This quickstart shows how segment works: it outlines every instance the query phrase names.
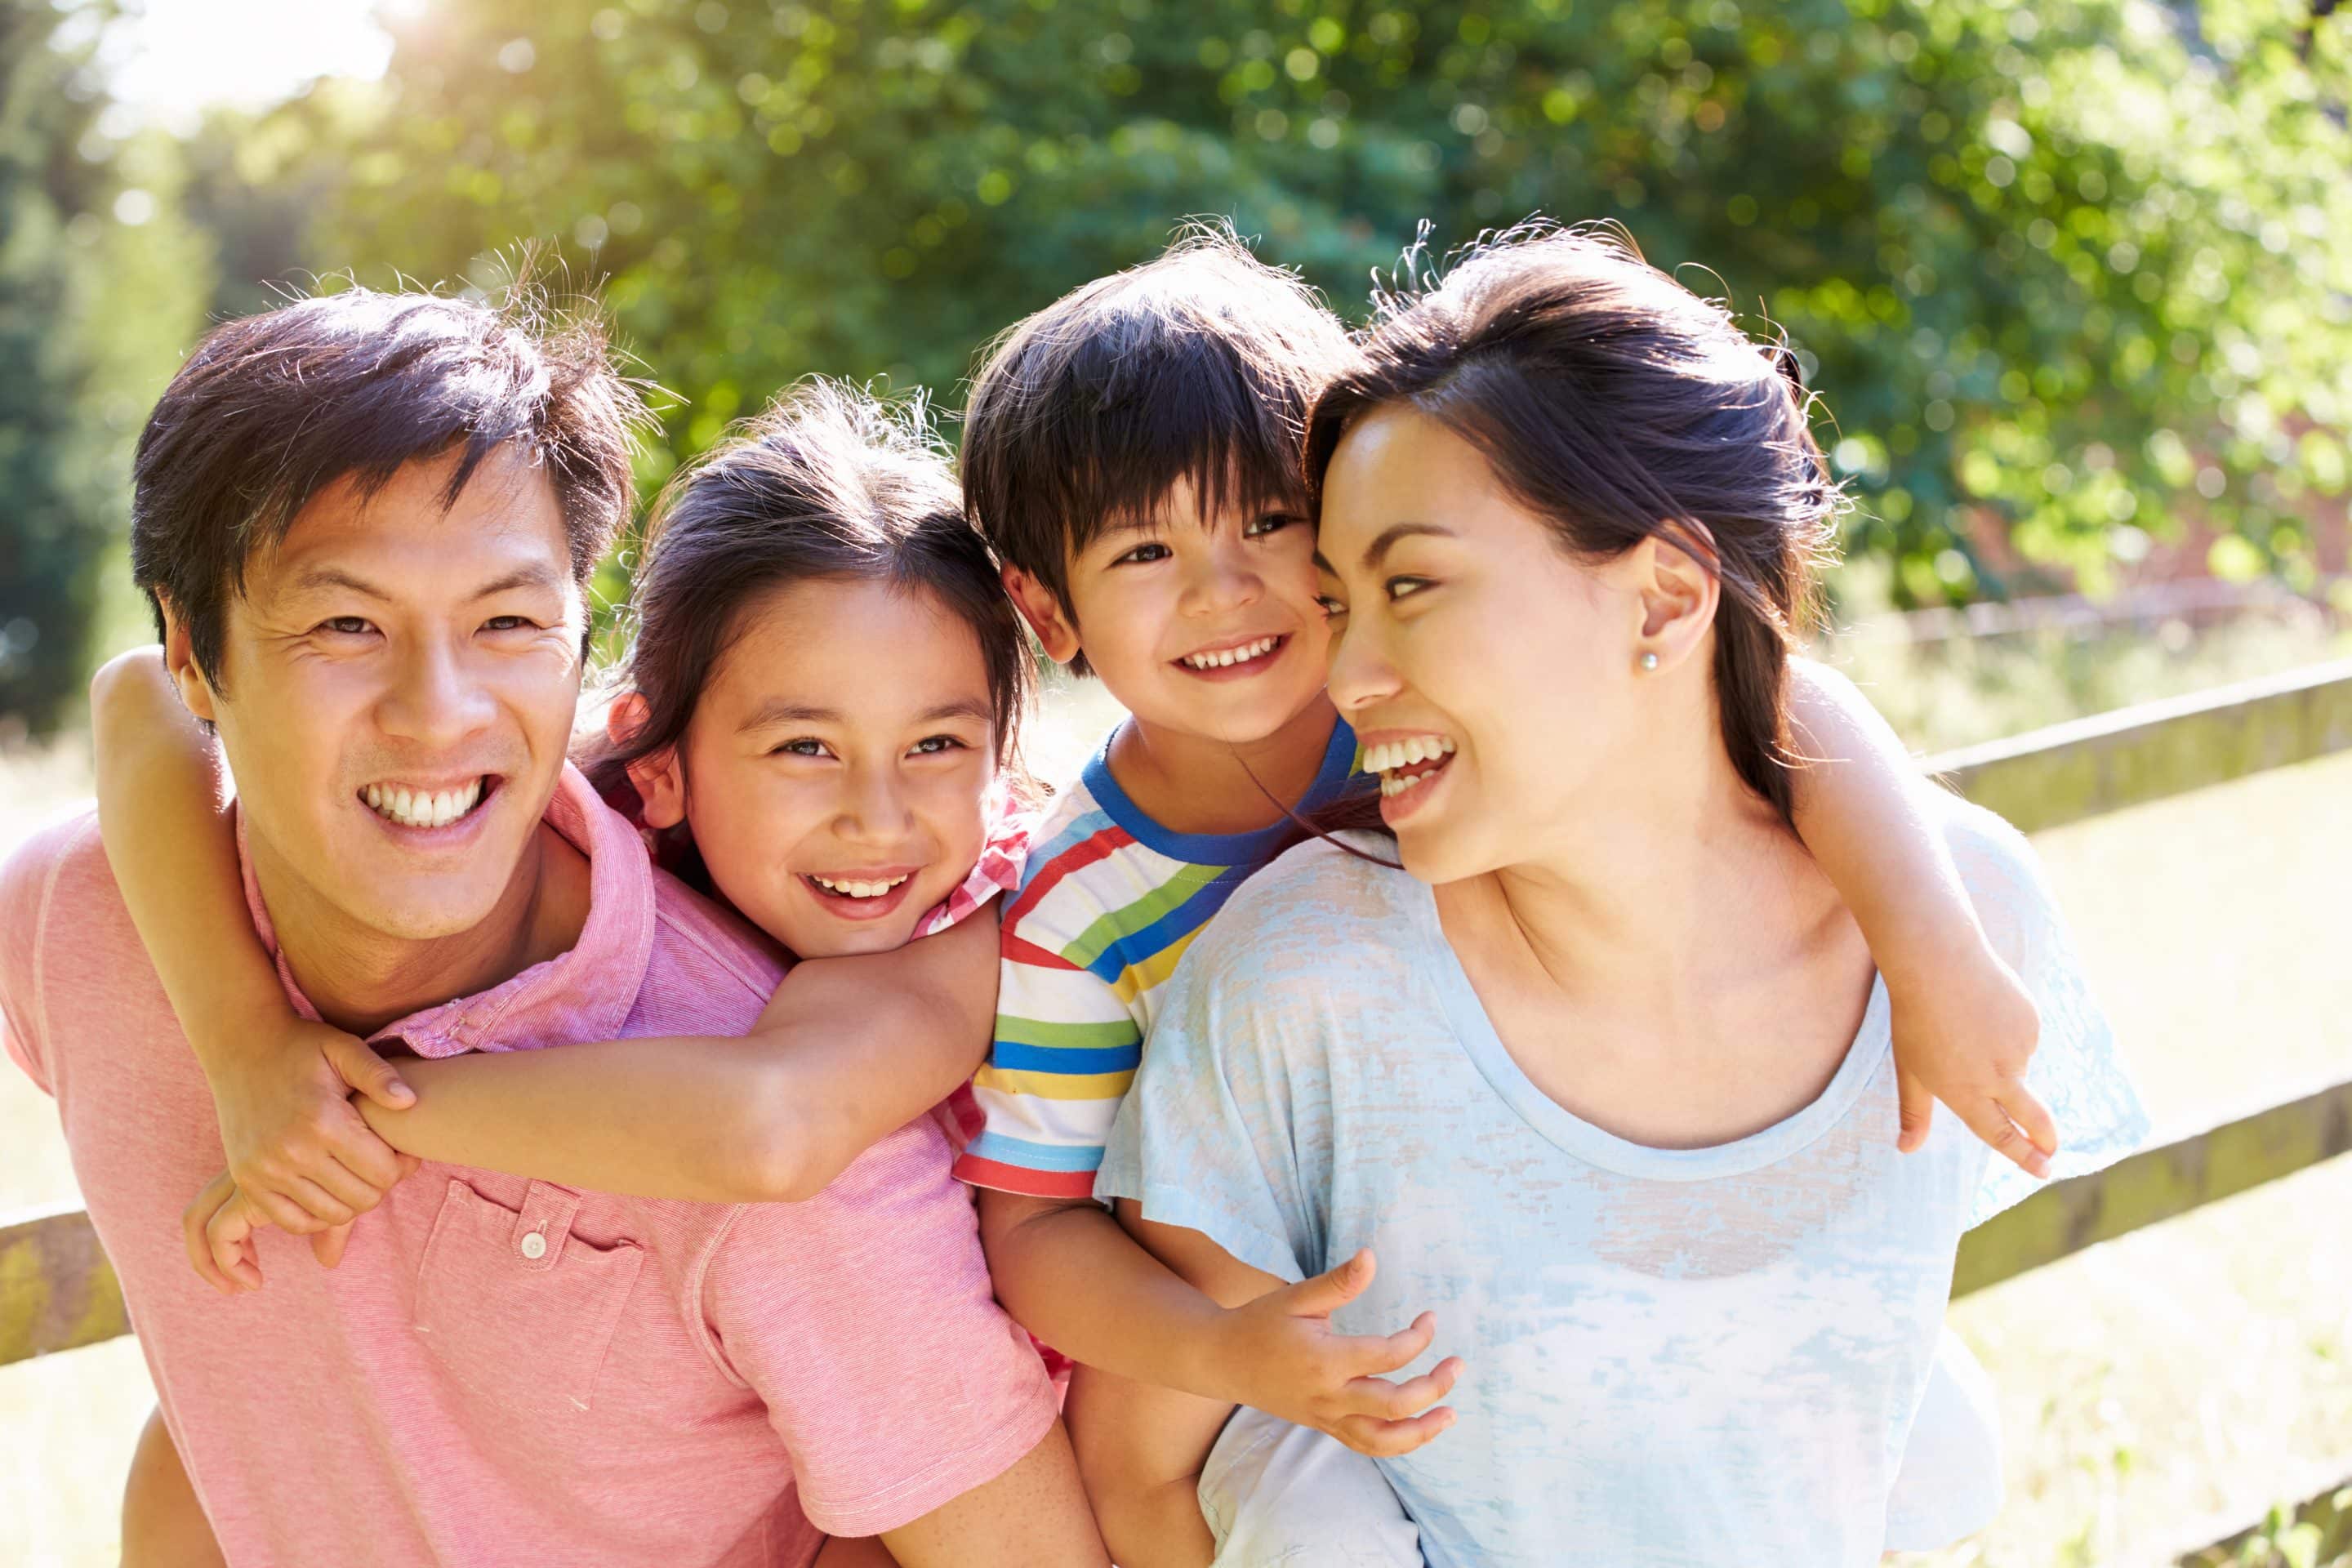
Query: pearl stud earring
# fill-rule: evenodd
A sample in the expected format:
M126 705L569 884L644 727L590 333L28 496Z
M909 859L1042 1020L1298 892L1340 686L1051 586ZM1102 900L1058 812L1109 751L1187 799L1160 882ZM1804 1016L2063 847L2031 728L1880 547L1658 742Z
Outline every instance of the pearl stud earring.
M1645 673L1654 672L1658 668L1659 661L1657 654L1653 651L1646 651L1640 656L1639 668Z

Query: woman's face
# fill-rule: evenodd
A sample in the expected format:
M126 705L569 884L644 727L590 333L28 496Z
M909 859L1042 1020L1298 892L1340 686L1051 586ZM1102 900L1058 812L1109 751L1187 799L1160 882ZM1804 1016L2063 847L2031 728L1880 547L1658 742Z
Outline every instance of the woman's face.
M1405 867L1419 879L1440 884L1533 860L1576 815L1591 809L1640 731L1636 668L1646 614L1637 578L1647 550L1593 565L1570 558L1550 526L1507 493L1478 450L1441 423L1393 405L1362 417L1341 439L1327 473L1317 551L1324 597L1334 616L1329 694L1361 740L1367 769L1381 773L1382 816L1396 833Z
M715 884L740 912L802 958L888 951L910 940L916 921L962 881L982 853L995 770L992 704L982 647L971 626L929 595L864 581L822 580L792 584L753 600L740 611L743 628L701 693L677 755L633 768L651 826L685 820Z

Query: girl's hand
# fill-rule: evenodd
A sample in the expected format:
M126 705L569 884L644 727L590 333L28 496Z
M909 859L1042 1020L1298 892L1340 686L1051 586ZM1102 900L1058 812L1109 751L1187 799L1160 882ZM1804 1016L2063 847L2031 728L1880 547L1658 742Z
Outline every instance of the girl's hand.
M2038 1178L2046 1178L2059 1142L2051 1111L2024 1082L2041 1030L2038 1009L2025 987L1990 946L1979 943L1959 962L1938 966L1929 981L1899 985L1889 977L1889 1001L1901 1111L1898 1148L1914 1152L1927 1142L1937 1100L1943 1100L1989 1147Z
M354 1091L390 1110L404 1110L415 1102L415 1093L388 1063L359 1038L322 1024L288 1018L277 1037L256 1047L214 1058L212 1085L230 1177L258 1220L294 1234L315 1235L345 1226L372 1208L404 1173L398 1153L365 1123L350 1100Z
M1376 1259L1368 1248L1323 1275L1270 1292L1224 1312L1216 1355L1229 1376L1234 1399L1280 1418L1323 1432L1360 1454L1394 1458L1422 1447L1454 1424L1451 1407L1428 1408L1450 1392L1465 1365L1458 1357L1448 1357L1429 1373L1400 1384L1380 1375L1402 1369L1427 1350L1434 1336L1434 1314L1424 1312L1405 1330L1387 1336L1342 1336L1331 1331L1329 1314L1360 1294L1376 1276Z
M268 1223L226 1171L208 1184L183 1214L184 1242L189 1260L199 1276L226 1296L260 1289L264 1282L253 1237ZM347 1224L312 1232L309 1240L313 1255L321 1266L331 1268L341 1262L352 1227ZM422 1163L412 1155L396 1154L398 1175L404 1178Z

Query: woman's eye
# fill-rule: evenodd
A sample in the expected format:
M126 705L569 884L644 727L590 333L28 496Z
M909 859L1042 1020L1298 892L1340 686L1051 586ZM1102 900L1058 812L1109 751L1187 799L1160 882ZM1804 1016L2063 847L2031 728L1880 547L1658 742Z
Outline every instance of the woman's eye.
M1389 599L1391 603L1419 592L1432 585L1431 580L1410 576L1399 576L1387 579L1383 585Z
M1152 563L1167 558L1171 552L1164 543L1152 542L1139 545L1118 557L1113 565L1134 563L1138 564Z
M948 735L935 735L919 741L910 749L913 755L936 755L952 751L965 749L965 743L958 738Z
M772 754L785 754L803 757L821 758L829 754L823 742L813 738L800 738L784 742L773 749Z
M1262 537L1304 522L1304 519L1295 514L1280 513L1270 513L1256 519L1244 529L1244 537Z

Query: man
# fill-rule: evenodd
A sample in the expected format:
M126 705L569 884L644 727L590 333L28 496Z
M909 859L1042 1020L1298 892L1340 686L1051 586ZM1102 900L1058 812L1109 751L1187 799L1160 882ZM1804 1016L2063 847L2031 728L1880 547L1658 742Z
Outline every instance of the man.
M197 1278L182 1248L179 1211L226 1163L210 1094L84 816L34 837L0 868L0 1014L10 1055L57 1100L85 1201L122 1282L169 1430L142 1441L125 1517L128 1547L177 1550L172 1506L194 1497L230 1563L807 1564L831 1533L884 1537L901 1562L1098 1562L1052 1396L1034 1353L991 1298L970 1204L928 1119L882 1142L808 1204L732 1206L650 1203L431 1163L385 1194L333 1272L311 1268L294 1237L262 1235L268 1289L223 1300ZM550 335L483 305L352 290L226 324L200 346L163 395L140 443L133 568L156 606L167 665L194 713L214 726L240 790L241 851L250 915L297 1006L383 1046L435 1055L596 1038L739 1032L754 1021L782 965L750 931L651 870L629 826L600 804L563 757L582 676L587 578L630 507L630 397L593 331ZM395 787L449 798L432 822L378 808Z

